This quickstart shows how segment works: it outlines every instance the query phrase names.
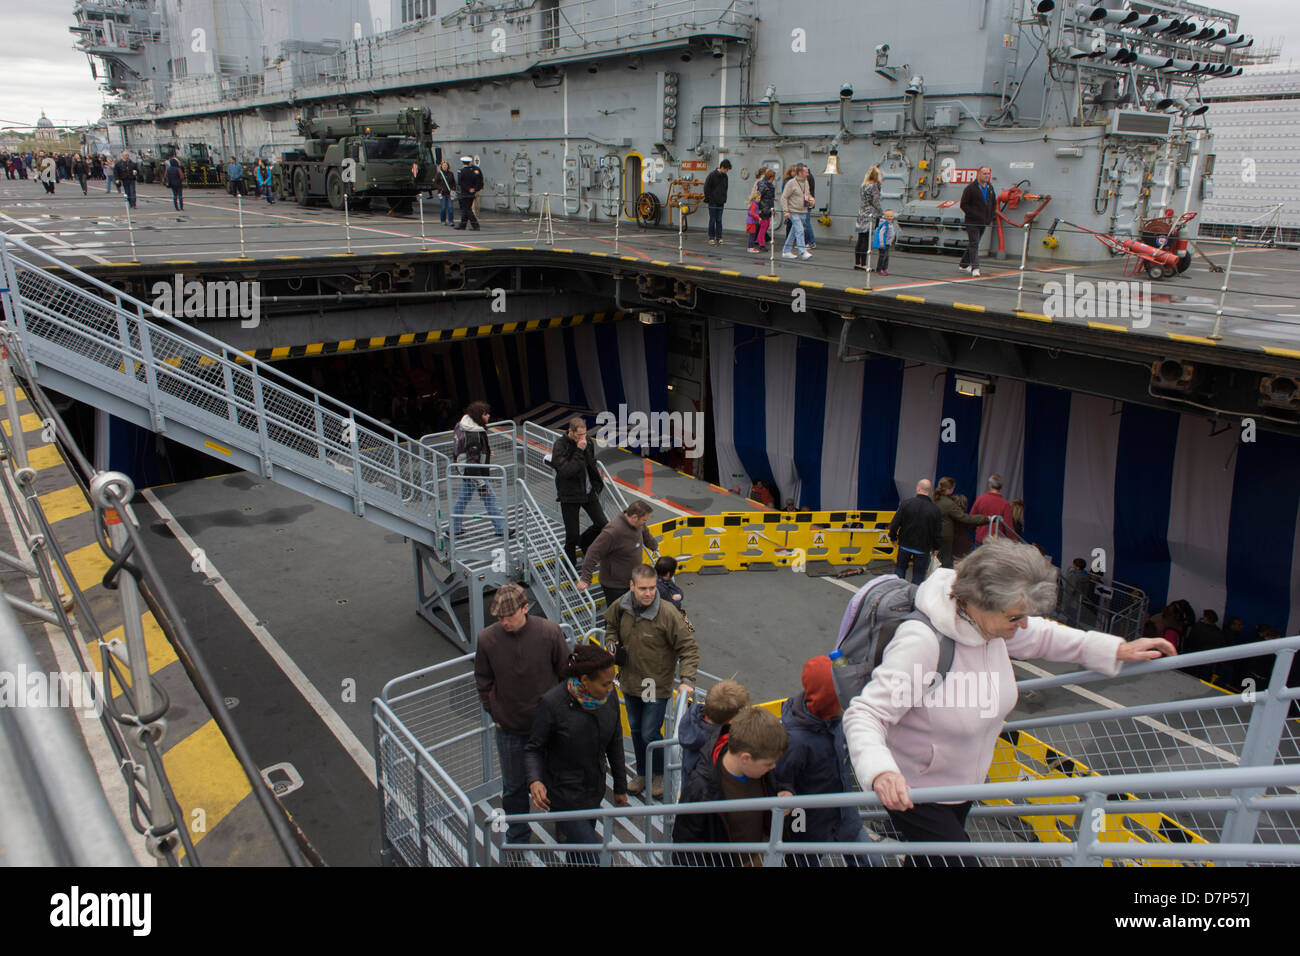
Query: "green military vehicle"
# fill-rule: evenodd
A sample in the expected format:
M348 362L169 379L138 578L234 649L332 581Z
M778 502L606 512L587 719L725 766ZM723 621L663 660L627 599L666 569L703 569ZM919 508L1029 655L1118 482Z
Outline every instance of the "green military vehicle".
M141 181L161 184L166 169L171 158L176 157L182 169L185 186L190 187L221 187L226 179L224 168L211 156L208 146L203 143L186 143L183 149L174 143L160 145L141 152L140 171Z
M284 153L273 171L273 184L280 199L293 199L303 206L324 199L335 209L343 209L346 195L350 208L363 207L374 197L383 197L392 207L409 206L419 193L430 189L436 164L431 134L437 127L428 108L409 108L389 113L367 113L298 119L298 130L305 140L303 148Z

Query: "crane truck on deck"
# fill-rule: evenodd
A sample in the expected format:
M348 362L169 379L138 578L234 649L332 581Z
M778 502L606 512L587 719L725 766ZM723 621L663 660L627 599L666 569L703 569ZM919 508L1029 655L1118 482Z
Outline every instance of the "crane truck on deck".
M343 209L345 195L350 206L365 206L373 197L384 197L390 205L409 205L419 193L430 189L436 165L431 133L439 126L433 121L429 108L409 108L389 113L366 113L298 119L298 131L304 138L304 147L284 153L273 172L273 185L280 199L292 199L305 206L325 198L334 209Z

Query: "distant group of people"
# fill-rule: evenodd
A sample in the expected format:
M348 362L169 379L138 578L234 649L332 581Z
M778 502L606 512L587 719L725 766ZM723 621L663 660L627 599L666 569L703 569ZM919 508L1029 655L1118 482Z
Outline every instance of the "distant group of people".
M988 490L978 497L968 513L966 496L955 493L955 480L948 476L941 477L936 484L925 478L918 481L915 496L900 503L889 529L890 540L898 545L895 574L906 580L910 570L912 583L920 583L930 570L932 561L939 567L950 569L976 545L984 543L995 525L998 534L1024 542L1024 502L1020 499L1009 501L1002 495L1003 477L994 473L988 479Z
M778 188L776 170L765 166L759 171L746 200L747 252L764 253L778 208L787 233L782 258L811 259L816 245L811 214L816 205L814 176L807 164L797 163L788 167ZM868 169L860 186L858 213L854 225L854 270L868 270L870 251L877 252L876 273L887 276L891 249L899 239L895 210L883 208L881 193L883 173L875 164ZM958 268L979 278L979 245L985 230L996 222L999 200L991 182L991 167L985 166L978 169L976 179L963 189L959 202L968 239ZM708 244L723 245L722 218L728 195L728 175L733 165L725 157L705 179L702 196L708 211Z

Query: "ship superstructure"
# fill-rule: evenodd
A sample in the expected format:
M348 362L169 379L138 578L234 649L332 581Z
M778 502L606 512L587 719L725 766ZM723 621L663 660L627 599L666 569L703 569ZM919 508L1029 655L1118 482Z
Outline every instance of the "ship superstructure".
M485 210L538 211L549 193L555 214L598 221L617 216L672 225L680 200L696 209L704 174L726 156L734 169L726 226L740 229L749 184L763 168L808 163L816 179L817 217L832 236L852 234L863 174L874 164L883 169L885 206L899 212L906 245L952 249L965 240L955 200L980 165L992 166L995 187L1052 197L1044 214L1105 232L1135 235L1143 218L1196 210L1213 190L1214 152L1198 88L1204 78L1235 74L1234 58L1251 45L1233 13L1188 3L1074 4L1040 0L926 0L908 5L837 2L803 5L762 0L515 0L393 4L394 29L371 35L360 4L311 5L283 0L254 24L238 3L84 2L77 5L83 48L109 66L107 85L121 97L106 113L128 147L167 140L205 141L223 154L276 157L295 144L299 117L428 106L441 124L440 142L476 156L486 179ZM1078 261L1107 255L1087 235L1071 234L1050 254ZM129 38L126 50L104 48L107 35ZM206 54L188 52L194 35L208 38Z

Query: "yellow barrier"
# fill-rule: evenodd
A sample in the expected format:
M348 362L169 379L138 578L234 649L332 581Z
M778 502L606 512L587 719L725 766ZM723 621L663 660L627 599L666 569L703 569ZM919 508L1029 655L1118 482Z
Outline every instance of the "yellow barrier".
M677 559L679 572L720 573L742 570L774 570L787 566L802 571L809 562L864 566L875 560L895 561L898 548L887 538L894 511L822 511L818 512L742 512L672 518L650 526L651 533L660 539L659 553Z
M1032 779L1052 779L1098 775L1085 765L1023 731L1011 731L999 737L988 776L989 782L1005 782ZM1098 837L1100 842L1127 843L1209 843L1205 839L1167 814L1157 813L1106 813ZM1073 838L1063 833L1061 828L1073 829L1076 816L1068 814L1057 816L1049 815L1022 817L1041 842L1067 842ZM1125 866L1187 866L1179 861L1149 859L1124 861ZM1029 802L1043 804L1069 802L1074 797L1052 797L1048 798L1031 798ZM989 804L1010 805L1010 800L989 800ZM1123 799L1136 799L1132 794L1122 794Z

